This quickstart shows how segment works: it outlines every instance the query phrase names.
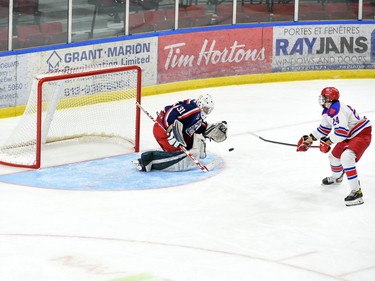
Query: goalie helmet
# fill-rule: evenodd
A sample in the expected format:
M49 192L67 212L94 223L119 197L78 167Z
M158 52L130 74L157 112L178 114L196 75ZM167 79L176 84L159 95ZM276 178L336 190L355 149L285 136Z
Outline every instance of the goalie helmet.
M204 120L207 116L207 115L211 113L214 108L214 102L211 96L212 95L206 94L201 94L196 101L197 106L201 109L201 115Z
M340 95L338 89L337 89L334 87L327 87L323 89L320 96L319 97L319 101L320 105L324 106L325 103L331 103L334 101L340 100L339 99Z

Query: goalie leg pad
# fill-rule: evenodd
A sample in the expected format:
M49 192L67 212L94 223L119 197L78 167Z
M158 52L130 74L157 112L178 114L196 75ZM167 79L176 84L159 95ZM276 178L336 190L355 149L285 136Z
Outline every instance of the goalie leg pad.
M191 150L190 151L193 155L195 154L199 155L199 159L203 159L207 157L206 148L206 144L205 139L202 135L198 134L194 134L193 137L193 145Z
M149 151L141 154L141 160L142 164L147 172L152 170L175 171L182 171L191 169L196 168L196 164L189 158L187 156L184 152L176 152L154 151ZM197 153L192 152L194 157L198 157Z

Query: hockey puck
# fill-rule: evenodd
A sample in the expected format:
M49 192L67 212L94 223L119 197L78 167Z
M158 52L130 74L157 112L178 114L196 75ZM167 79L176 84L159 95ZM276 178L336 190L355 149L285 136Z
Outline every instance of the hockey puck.
M230 152L234 150L234 148L229 148L228 151Z

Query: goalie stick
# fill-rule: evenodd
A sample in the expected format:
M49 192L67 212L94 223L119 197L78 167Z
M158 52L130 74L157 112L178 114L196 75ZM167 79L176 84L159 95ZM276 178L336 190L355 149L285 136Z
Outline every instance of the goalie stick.
M207 172L213 169L213 168L218 164L213 162L216 162L214 161L205 166L198 161L184 146L180 145L179 148L182 151L199 167L202 171ZM165 131L166 131L164 127L158 122L157 121L149 112L145 110L139 102L136 102L136 104L152 121Z
M297 144L286 143L284 142L277 141L266 139L252 132L247 132L247 133L256 137L262 140L263 141L271 143L278 144L282 145L289 146L297 147ZM310 146L312 148L319 148L319 146L312 146L314 145Z

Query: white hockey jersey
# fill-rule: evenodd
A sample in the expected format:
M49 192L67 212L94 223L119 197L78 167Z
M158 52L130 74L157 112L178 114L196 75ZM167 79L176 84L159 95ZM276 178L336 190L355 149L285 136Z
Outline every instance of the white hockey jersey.
M333 143L337 143L354 137L360 133L363 129L371 126L371 121L364 116L362 117L358 115L355 109L339 101L333 103L329 109L324 109L322 113L322 120L320 126L311 133L317 139L328 136Z

